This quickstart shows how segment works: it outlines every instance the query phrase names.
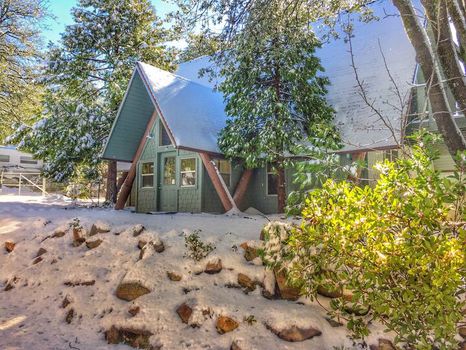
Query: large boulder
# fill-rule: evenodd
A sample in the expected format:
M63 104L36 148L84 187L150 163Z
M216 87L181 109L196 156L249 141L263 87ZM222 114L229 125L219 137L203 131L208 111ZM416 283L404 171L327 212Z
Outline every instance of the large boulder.
M227 316L219 316L216 322L216 328L218 333L220 334L224 334L228 332L230 332L237 328L238 328L239 324L238 322L231 318Z
M204 270L205 273L210 274L214 274L219 273L222 269L222 263L221 259L217 258L208 262L205 269Z
M122 343L138 349L155 349L150 343L149 338L154 334L151 332L143 329L139 329L127 327L119 327L113 326L105 332L105 338L109 344L115 344Z
M265 326L281 339L290 342L300 342L311 338L315 336L319 336L323 333L312 326L305 327L301 327L294 325L288 326L284 328L280 328L266 323Z
M16 244L14 242L10 241L6 241L4 244L5 249L7 253L11 253L14 249Z
M151 292L151 290L143 285L141 282L135 281L131 281L127 282L123 281L118 285L116 292L116 296L122 300L131 301L143 295L147 294Z
M276 281L278 286L279 292L281 298L287 300L296 301L300 296L300 289L289 285L287 281L286 273L282 270L275 269L277 270L274 270L275 276Z

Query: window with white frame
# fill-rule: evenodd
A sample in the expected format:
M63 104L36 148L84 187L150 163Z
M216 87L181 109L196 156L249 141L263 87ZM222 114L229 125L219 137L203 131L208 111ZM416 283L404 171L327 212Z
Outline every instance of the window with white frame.
M152 162L146 162L141 164L141 186L142 188L146 188L153 187L154 185L154 163Z
M225 183L228 187L231 186L231 162L227 160L219 159L215 159L214 161L217 168L219 172Z
M184 158L186 159L181 159L180 165L181 183L181 187L192 187L196 185L196 158Z
M278 176L276 170L273 165L273 164L268 163L267 166L267 170L266 185L267 195L277 195L278 193L278 189L277 191L278 185Z

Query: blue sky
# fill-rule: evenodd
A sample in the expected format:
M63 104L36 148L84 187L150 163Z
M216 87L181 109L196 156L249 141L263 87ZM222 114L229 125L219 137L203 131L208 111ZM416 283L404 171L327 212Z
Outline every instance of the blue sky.
M49 0L49 10L56 18L47 22L47 29L42 32L46 43L50 41L56 43L60 39L60 35L64 30L65 26L72 23L72 18L70 12L72 7L76 5L76 0ZM151 0L155 8L158 15L163 18L166 14L174 9L175 5L162 0Z

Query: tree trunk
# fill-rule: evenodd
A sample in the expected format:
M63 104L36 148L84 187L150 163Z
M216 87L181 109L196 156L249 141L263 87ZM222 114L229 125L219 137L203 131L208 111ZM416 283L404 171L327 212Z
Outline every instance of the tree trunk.
M117 162L115 161L108 161L107 168L107 178L106 197L106 201L111 202L109 203L114 203L116 202L117 194Z
M450 31L449 22L446 5L444 2L436 4L430 0L421 0L432 28L432 29L440 63L448 85L461 110L462 111L466 111L466 85L464 79L464 75L460 66L456 53L456 49Z
M117 194L118 194L125 180L128 175L128 171L123 171L120 177L119 179L118 177L117 186Z
M417 14L409 0L392 0L394 5L398 8L408 37L415 49L418 62L420 65L426 79L428 91L429 100L431 104L433 116L436 122L437 126L452 157L455 157L458 152L466 149L466 142L460 130L454 121L450 110L445 92L440 82L440 78L439 69L434 59L434 54L424 28L422 27L417 18Z
M276 167L277 175L277 208L277 212L280 213L284 213L286 204L286 190L285 171L283 163L281 161L277 163L277 169Z
M466 20L462 12L461 8L459 4L456 0L446 0L448 8L448 13L450 16L456 30L458 42L459 42L461 59L466 63Z

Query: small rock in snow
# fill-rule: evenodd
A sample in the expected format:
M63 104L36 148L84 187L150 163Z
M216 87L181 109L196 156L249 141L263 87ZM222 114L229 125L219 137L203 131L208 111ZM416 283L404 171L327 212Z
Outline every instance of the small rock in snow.
M104 240L98 239L97 240L91 241L86 241L86 245L88 249L93 249L98 247L103 241Z
M69 324L71 323L74 317L75 313L74 309L72 307L67 313L65 319L65 321Z
M110 329L105 332L105 338L109 344L115 344L122 343L138 349L149 349L153 348L150 343L149 338L154 334L149 331L141 329L129 328L118 328L113 325Z
M40 255L39 257L38 257L34 259L32 264L34 265L39 263L44 260L43 259Z
M463 326L458 328L458 333L462 338L466 339L466 326Z
M66 234L66 230L62 229L56 229L51 236L53 238L58 238L62 237Z
M148 241L144 240L140 239L138 242L138 248L141 249L142 249L146 246L147 242Z
M121 282L117 288L116 292L116 296L121 299L128 301L131 301L143 295L147 294L151 292L151 290L144 286L139 282Z
M214 274L219 273L222 269L222 264L221 259L217 258L216 260L209 261L207 264L205 269L204 270L205 273L210 274Z
M277 283L281 298L287 300L296 301L300 296L300 292L299 288L296 288L291 286L287 283L287 279L285 274L284 271L280 270L275 270L275 278Z
M39 257L44 254L47 253L47 250L41 247L38 251L35 257L37 257L35 258Z
M80 246L81 245L85 242L85 230L82 228L73 228L73 246L76 247Z
M240 246L244 251L244 257L246 261L251 261L258 257L258 245L254 244L256 243L252 241L251 242L247 241L245 242L243 242Z
M220 334L224 334L228 332L230 332L237 328L239 326L238 322L231 318L227 316L219 316L216 322L216 328L218 333Z
M8 281L4 289L4 291L8 291L14 288L17 283L18 283L20 279L18 277L14 276L10 281Z
M330 298L339 298L343 296L343 291L340 287L340 289L333 289L327 288L323 286L318 286L317 289L317 293L323 296Z
M72 300L70 296L68 295L66 295L62 302L61 308L66 308L70 303L71 305Z
M239 273L237 277L237 280L238 284L244 288L245 292L249 292L254 291L256 287L256 283L248 276L242 273Z
M239 341L238 340L234 340L231 345L230 348L230 350L243 350L243 348L239 345Z
M167 271L167 277L172 281L180 281L182 278L182 276L173 272L171 272Z
M110 232L111 229L109 225L101 222L97 222L92 225L90 230L89 232L89 236L92 236L101 233L106 233Z
M176 310L177 314L178 314L182 321L184 323L188 324L190 318L193 312L193 309L185 303L182 303Z
M293 325L283 329L276 328L271 325L266 323L265 326L275 334L281 339L290 342L298 342L306 340L311 338L315 336L319 336L322 334L321 331L311 326L309 327L303 328Z
M4 245L5 247L5 251L6 249L7 253L11 253L14 249L16 244L14 242L10 241L6 241Z
M327 317L325 318L328 323L329 323L331 327L335 327L334 328L343 326L343 324L331 318Z
M126 230L125 229L125 233L132 234L134 238L135 237L139 236L144 230L145 228L142 224L138 224Z
M138 306L132 306L128 311L129 314L133 317L137 315L140 311L140 307Z
M390 340L381 338L378 341L378 345L370 345L370 350L394 350L396 349L392 342Z

